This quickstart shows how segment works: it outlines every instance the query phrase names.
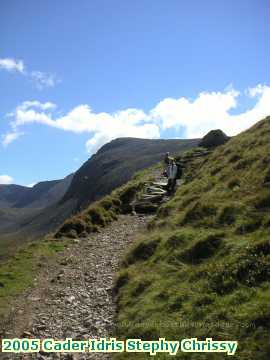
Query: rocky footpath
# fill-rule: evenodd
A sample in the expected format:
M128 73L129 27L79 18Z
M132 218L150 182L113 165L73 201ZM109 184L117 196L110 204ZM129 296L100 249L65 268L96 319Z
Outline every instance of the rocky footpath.
M44 261L39 277L35 279L35 287L19 297L15 303L6 327L0 333L1 338L52 338L58 340L69 338L76 340L85 340L91 338L109 337L114 335L114 321L116 310L116 306L113 295L113 282L120 262L127 247L134 239L138 232L146 230L146 224L162 204L170 199L167 192L167 179L160 178L160 169L153 173L154 181L147 181L128 206L133 214L120 215L118 219L95 234L91 234L87 237L70 240L74 242L62 253L57 257L57 261ZM113 355L102 353L70 353L6 354L0 353L0 358L5 360L14 359L38 359L42 360L64 359L68 360L97 359L111 359ZM185 172L187 165L196 167L196 159L209 155L209 151L202 149L196 149L191 153L179 158L177 161ZM183 178L177 181L177 186L181 185L185 180Z
M133 213L134 214L138 213L143 214L147 214L156 213L161 204L169 200L169 197L167 193L167 179L162 178L158 181L152 181L145 183L144 187L140 193L136 194L135 198L132 202L131 205Z
M74 240L74 244L65 250L54 263L44 265L41 278L37 280L37 285L16 302L13 311L13 317L9 325L1 335L2 338L12 338L16 337L64 339L68 337L79 340L91 338L110 337L114 332L115 304L112 293L114 277L120 260L128 245L133 241L135 234L145 229L150 216L142 215L121 215L118 220L105 228L101 232L79 240ZM79 354L39 353L37 354L0 354L2 359L48 359L110 359L112 354L103 354L87 353Z

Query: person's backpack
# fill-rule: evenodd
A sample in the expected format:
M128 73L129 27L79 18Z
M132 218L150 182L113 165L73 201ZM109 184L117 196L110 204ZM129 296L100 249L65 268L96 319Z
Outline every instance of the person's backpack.
M176 179L180 179L182 176L182 167L180 163L178 162L176 162L177 170Z

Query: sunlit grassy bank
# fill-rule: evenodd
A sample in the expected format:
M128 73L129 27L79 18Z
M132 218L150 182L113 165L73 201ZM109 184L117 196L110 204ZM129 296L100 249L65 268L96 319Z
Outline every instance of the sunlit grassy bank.
M118 320L117 336L122 337L152 339L165 336L172 341L187 337L213 337L217 339L239 340L239 347L235 359L268 359L270 352L270 182L270 117L249 130L239 135L204 158L196 159L189 165L184 175L187 182L178 189L174 198L162 207L149 227L149 232L139 238L126 255L115 286L118 302ZM227 355L217 354L179 354L175 358L192 359L220 359ZM149 356L145 354L117 354L116 358L143 359ZM156 356L163 359L165 354Z

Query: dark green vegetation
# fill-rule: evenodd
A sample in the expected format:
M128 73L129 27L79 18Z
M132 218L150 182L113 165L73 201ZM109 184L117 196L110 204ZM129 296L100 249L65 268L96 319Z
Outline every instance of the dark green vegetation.
M179 187L174 197L159 209L158 213L149 226L149 233L140 237L126 255L115 285L118 307L118 319L117 336L121 338L141 338L149 340L163 337L172 340L190 337L238 340L239 344L235 359L247 359L268 360L270 352L270 182L270 117L216 149L205 157L195 158L188 164L184 172L185 183ZM221 354L188 354L180 353L174 358L193 359L222 359L228 356ZM123 354L115 355L120 359L146 359L150 355L142 354ZM164 359L165 354L156 357Z

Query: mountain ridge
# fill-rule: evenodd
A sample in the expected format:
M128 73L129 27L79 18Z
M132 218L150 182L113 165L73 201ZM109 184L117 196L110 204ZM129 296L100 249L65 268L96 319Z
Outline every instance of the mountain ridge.
M39 182L32 187L28 187L20 185L14 184L0 185L0 208L43 208L52 204L60 200L66 191L69 186L73 176L73 174L71 174L60 180L48 180Z

